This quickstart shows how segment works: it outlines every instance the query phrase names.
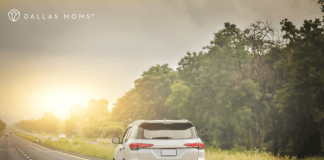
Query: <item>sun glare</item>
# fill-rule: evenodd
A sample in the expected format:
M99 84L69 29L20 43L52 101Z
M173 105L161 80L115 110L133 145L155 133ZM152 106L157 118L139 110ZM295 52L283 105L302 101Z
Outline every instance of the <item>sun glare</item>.
M59 118L64 119L68 111L71 104L76 103L86 105L87 103L90 99L91 98L87 92L79 90L73 89L50 89L52 90L48 90L41 95L41 99L40 101L42 106L45 107L49 111L50 111Z

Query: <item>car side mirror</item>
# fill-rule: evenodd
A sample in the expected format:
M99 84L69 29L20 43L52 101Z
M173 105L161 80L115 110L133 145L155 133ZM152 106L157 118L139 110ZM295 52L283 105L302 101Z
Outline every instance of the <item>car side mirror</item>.
M120 138L119 137L115 137L112 139L112 143L116 144L120 144Z

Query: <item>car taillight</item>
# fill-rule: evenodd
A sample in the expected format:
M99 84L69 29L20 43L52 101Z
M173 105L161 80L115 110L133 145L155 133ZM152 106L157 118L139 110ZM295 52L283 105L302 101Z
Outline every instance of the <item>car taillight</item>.
M189 143L183 144L186 146L200 149L204 149L204 143L200 142L202 143Z
M129 143L129 148L132 150L134 150L142 148L151 147L155 145L152 144L138 143L131 143L130 145Z
M200 142L202 143L199 143L199 147L197 148L201 149L204 149L204 143Z

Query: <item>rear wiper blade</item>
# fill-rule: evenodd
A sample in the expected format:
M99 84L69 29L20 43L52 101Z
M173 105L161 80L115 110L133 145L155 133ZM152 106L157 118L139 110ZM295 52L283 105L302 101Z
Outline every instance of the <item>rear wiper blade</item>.
M154 137L151 139L172 139L172 137Z

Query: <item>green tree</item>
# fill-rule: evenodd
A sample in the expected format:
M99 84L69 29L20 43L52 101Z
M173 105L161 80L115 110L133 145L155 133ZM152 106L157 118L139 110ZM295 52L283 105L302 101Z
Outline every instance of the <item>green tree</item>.
M112 121L120 121L125 123L125 125L135 120L142 119L160 119L167 118L171 119L176 118L176 114L175 114L173 109L168 106L165 102L171 93L170 87L173 83L177 77L177 73L175 72L166 64L161 66L159 65L153 66L147 71L143 72L142 77L135 81L135 88L129 91L122 97L118 99L112 112Z
M324 11L324 0L319 0L318 2L322 7L321 8L323 13Z
M0 119L0 131L1 131L5 130L6 126L6 123L4 122Z
M306 140L307 142L312 134L315 134L320 131L322 151L324 151L324 128L324 107L323 103L324 95L324 78L323 73L324 68L323 66L324 60L323 56L324 50L323 43L324 45L324 29L323 25L319 19L315 19L315 21L309 20L305 20L303 25L298 29L289 21L286 19L281 22L282 28L285 33L284 38L289 41L284 51L288 58L285 63L281 66L284 67L289 76L288 82L283 87L276 96L276 101L281 110L286 111L290 111L293 116L299 119L293 118L293 121L289 121L292 126L292 130L295 132L291 135L294 144L293 153L294 155L303 156L298 153L304 152L301 149L307 145ZM299 124L304 124L302 128ZM312 124L309 120L313 120ZM311 130L314 132L307 132Z
M52 112L45 112L42 118L41 120L40 118L40 123L42 130L46 133L57 133L59 128L60 122L58 118L54 116Z
M17 123L16 126L28 132L35 132L39 133L43 132L48 133L56 133L59 131L60 123L61 123L59 119L52 114L52 112L45 112L42 117L42 118L36 120L34 119L27 120L23 120Z
M83 134L87 137L93 137L91 138L99 137L102 133L103 135L102 130L100 130L101 127L106 120L107 122L109 118L108 105L108 101L104 99L96 100L97 99L92 99L88 102L88 106L86 108L85 115L84 113L85 120L83 126Z
M264 134L269 121L269 114L270 110L276 107L273 103L272 100L275 93L274 82L274 72L271 66L271 62L267 60L267 55L272 48L276 48L276 44L274 40L274 30L268 22L257 21L251 24L245 31L250 50L253 57L247 65L243 67L242 71L239 72L238 76L243 78L251 79L258 87L254 89L258 96L257 101L251 103L256 105L251 108L253 113L255 113L257 124L252 132L254 146L257 146L260 150L262 147Z
M172 94L170 94L166 101L166 105L168 106L172 106L172 108L176 113L180 119L185 117L185 115L188 115L190 111L185 104L186 104L190 92L190 88L187 86L186 86L184 81L175 81L175 82L171 87Z
M65 121L65 133L69 136L75 135L80 137L83 131L83 127L85 123L86 119L86 112L87 108L84 106L83 105L74 103L70 106L68 114L68 118Z
M97 118L97 117L104 116L108 116L109 112L108 111L108 101L104 99L97 100L95 99L91 99L88 103L87 109L86 116L89 120L90 121Z
M143 72L142 78L135 80L135 88L139 96L140 102L139 100L140 107L139 105L138 111L143 112L139 115L145 119L162 119L166 117L169 118L173 118L174 116L169 106L165 106L165 101L171 92L170 87L176 77L176 75L173 70L169 68L167 64L161 66L159 65L151 67L148 71Z
M135 120L137 116L137 114L141 114L136 112L135 108L138 108L139 104L139 100L138 95L135 89L134 88L132 89L125 93L126 94L118 99L117 98L117 103L114 104L115 106L112 111L111 115L111 121L117 122L130 123L130 120Z
M245 77L236 76L238 72L243 72L243 68L251 58L247 49L248 42L244 33L233 24L225 23L225 28L219 32L215 33L215 37L210 46L207 46L208 52L206 53L200 52L197 56L197 53L188 53L185 57L180 60L178 69L180 79L183 81L180 86L176 87L176 84L171 87L173 92L168 100L168 104L172 104L176 108L180 108L185 105L180 114L182 118L186 118L192 120L196 124L200 137L209 144L228 149L239 145L239 143L245 143L249 136L250 131L244 131L240 128L236 113L239 110L243 109L242 115L249 112L249 108L244 108L244 100L234 100L241 103L242 105L234 104L233 98L235 98L234 94L238 94L244 97L247 93L237 93L241 92L239 88L245 85L239 86L237 82L242 81ZM243 141L238 135L240 131L246 133ZM185 90L191 93L182 95ZM241 142L236 141L239 138Z

